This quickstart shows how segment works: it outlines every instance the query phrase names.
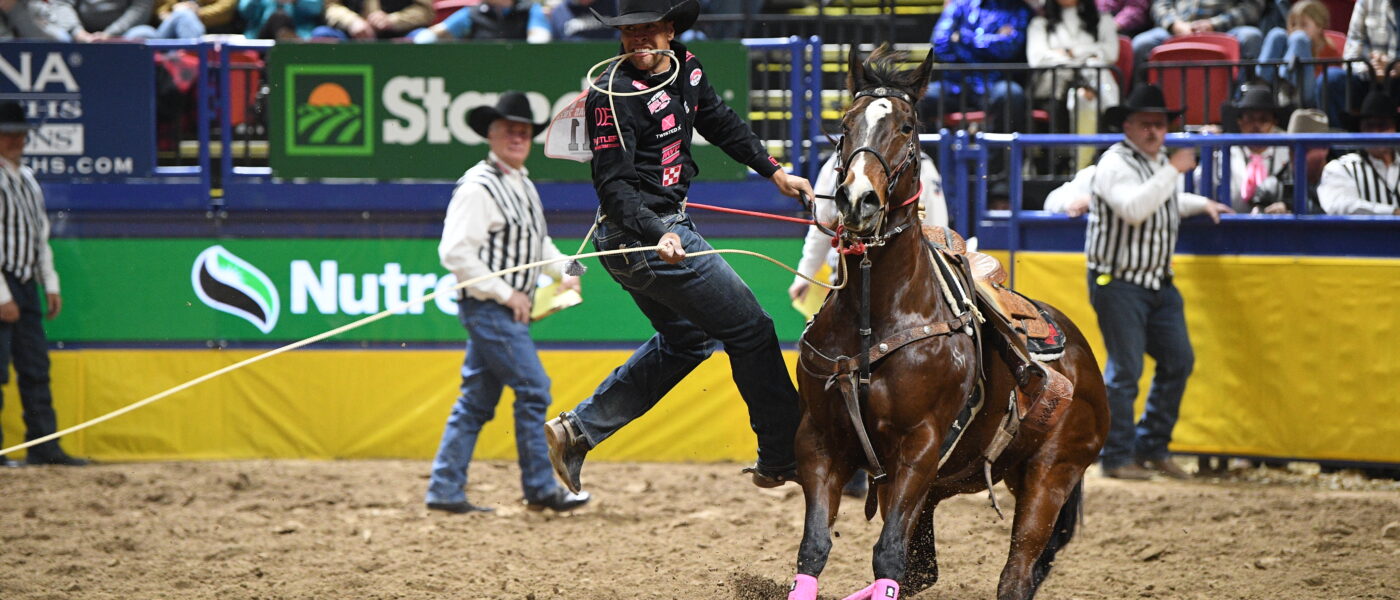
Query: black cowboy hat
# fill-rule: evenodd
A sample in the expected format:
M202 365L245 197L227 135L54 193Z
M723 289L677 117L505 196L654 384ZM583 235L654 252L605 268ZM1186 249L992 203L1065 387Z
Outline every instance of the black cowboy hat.
M1125 119L1133 113L1146 112L1166 114L1169 120L1174 120L1183 113L1178 110L1169 110L1166 106L1164 95L1159 86L1151 84L1140 84L1135 87L1125 102L1117 106L1111 107L1104 111L1103 118L1105 125L1120 129Z
M609 17L599 13L596 9L590 8L595 17L606 26L615 28L627 25L647 24L662 21L672 21L676 36L688 30L693 26L699 15L700 9L699 4L694 0L620 0L616 17Z
M0 101L0 133L24 133L36 127L26 119L24 108L19 102L12 100Z
M1397 126L1400 126L1400 113L1397 113L1397 101L1380 88L1373 88L1364 97L1358 110L1354 111L1349 115L1349 130L1359 131L1361 121L1368 118L1388 118L1397 122Z
M469 126L478 134L484 138L488 137L489 130L492 123L499 119L528 123L533 127L532 137L536 136L547 127L547 123L536 123L527 97L524 93L512 90L502 93L495 106L485 105L479 106L468 112L467 119Z
M1273 114L1276 124L1281 126L1287 123L1289 118L1293 111L1293 106L1278 106L1275 91L1268 82L1261 80L1252 80L1242 85L1240 89L1240 94L1235 100L1225 103L1221 108L1222 123L1226 126L1226 131L1239 132L1238 119L1245 110L1258 110L1267 111Z

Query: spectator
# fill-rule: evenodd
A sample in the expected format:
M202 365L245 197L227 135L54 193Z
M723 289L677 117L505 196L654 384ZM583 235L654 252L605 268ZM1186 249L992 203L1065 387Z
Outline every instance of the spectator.
M1340 67L1329 67L1323 76L1323 83L1319 85L1326 97L1320 106L1328 114L1330 125L1341 126L1346 113L1355 108L1355 103L1378 74L1385 83L1387 91L1393 96L1400 90L1396 83L1400 78L1385 76L1391 62L1400 56L1400 16L1395 3L1388 0L1357 0L1354 5L1343 53L1343 59L1365 61L1370 68L1356 68L1360 65L1349 64L1347 70Z
M1275 28L1269 31L1264 40L1259 59L1263 61L1284 61L1290 64L1279 67L1262 67L1262 76L1270 81L1280 78L1299 87L1301 103L1308 106L1316 106L1315 77L1326 70L1320 67L1309 69L1295 69L1297 60L1336 58L1342 57L1342 49L1333 45L1324 33L1330 22L1328 8L1317 0L1304 0L1292 6L1287 16L1287 29Z
M757 15L763 12L766 0L699 0L702 14L722 16L728 20L720 22L711 22L703 24L703 33L698 29L693 29L687 33L686 41L693 39L736 39L746 36L747 26ZM737 17L746 17L747 19L732 20Z
M201 8L198 2L191 0L162 0L156 11L159 24L156 28L146 24L138 25L130 29L124 37L131 39L197 39L205 34L206 28L200 14ZM234 7L234 2L221 2L220 10L228 9L227 20L231 20Z
M70 0L25 0L27 8L36 25L43 29L48 39L61 42L73 42L73 33L80 28L80 22L76 11Z
M65 39L61 40L43 27L30 11L27 0L0 0L0 40L21 39L30 39L60 41L69 41Z
M320 23L322 16L322 0L239 0L239 13L245 21L245 36L251 39L293 40L302 39L309 39L314 28Z
M932 33L931 44L937 60L946 63L1021 63L1025 61L1026 30L1031 18L1031 9L1021 0L951 0L945 7ZM931 83L919 109L932 131L940 129L944 111L979 110L984 109L988 112L987 127L988 131L1024 131L1027 109L1024 91L1021 85L994 70L969 73L947 72Z
M462 376L461 393L448 420L433 465L425 501L429 509L463 513L493 510L471 504L466 497L467 472L481 428L492 418L504 386L514 389L515 436L526 507L562 512L578 508L591 500L588 492L570 493L557 484L553 476L543 429L545 414L551 402L550 383L529 333L533 298L541 268L490 278L467 288L459 298L459 318L469 334ZM538 194L524 166L534 139L546 126L535 123L528 99L522 92L504 92L495 106L480 106L467 113L468 126L488 141L489 156L468 170L459 181L447 211L439 252L441 263L462 282L525 264L563 256L548 235ZM563 276L559 262L544 268L567 289L579 290L579 278Z
M1232 208L1238 212L1286 214L1292 202L1293 167L1289 149L1284 146L1232 146L1229 151L1231 176L1230 193ZM1255 81L1245 85L1239 99L1224 107L1222 119L1228 130L1248 134L1276 134L1285 133L1278 124L1287 122L1291 109L1277 105L1273 88L1267 82Z
M1082 68L1062 68L1038 74L1033 93L1038 99L1065 98L1073 131L1082 134L1098 134L1098 115L1102 106L1118 105L1119 91L1113 72L1108 69L1118 59L1119 43L1115 22L1106 14L1101 14L1090 0L1053 0L1045 5L1042 16L1035 17L1030 23L1026 53L1028 64L1033 67L1086 67ZM1088 166L1094 151L1093 147L1080 148L1080 166Z
M533 0L483 0L478 6L461 8L441 22L430 27L416 30L409 35L414 43L427 44L448 40L524 40L530 43L546 43L551 41L551 28L542 6Z
M1151 25L1150 0L1097 0L1097 6L1100 12L1111 15L1116 26L1118 34L1126 36L1130 38L1148 29Z
M1255 59L1259 54L1263 36L1257 25L1264 7L1263 0L1153 0L1152 13L1156 27L1134 37L1132 41L1135 64L1140 66L1147 61L1150 51L1173 36L1210 32L1224 32L1239 40L1242 59Z
M1400 165L1394 145L1368 147L1345 155L1328 163L1324 169L1318 188L1318 195L1322 208L1327 214L1342 215L1400 215ZM1395 133L1397 129L1397 104L1390 94L1377 89L1367 94L1361 103L1356 130L1362 133Z
M564 0L553 7L550 16L551 37L557 41L593 41L618 39L618 32L615 28L607 27L593 15L590 9L599 9L600 14L611 15L616 14L616 0Z
M11 100L0 102L0 246L5 249L0 261L4 282L0 286L0 385L8 382L11 358L17 374L27 440L34 440L55 433L57 427L50 386L48 344L42 322L44 318L53 319L59 315L62 304L52 250L48 242L49 230L42 189L30 169L22 164L22 156L30 127L20 103ZM26 462L31 465L48 465L84 466L88 461L66 455L56 439L29 447ZM7 458L0 456L0 464L13 465ZM42 284L44 294L42 300L39 288Z
M430 25L434 18L431 0L326 0L325 15L326 25L316 27L311 34L313 38L346 40L350 39L363 40L388 39L402 37L413 30Z
M73 40L79 42L88 42L122 38L129 30L150 20L152 12L153 0L64 0L72 4L79 20L77 26L69 32Z
M1180 149L1167 156L1162 147L1171 121L1181 113L1167 109L1160 87L1139 83L1123 105L1110 108L1103 117L1110 125L1121 126L1125 140L1109 148L1100 159L1092 183L1093 196L1086 233L1089 297L1096 312L1107 352L1105 378L1110 410L1109 435L1101 454L1104 476L1123 479L1148 479L1154 470L1175 479L1189 476L1169 458L1168 448L1194 358L1185 322L1183 300L1173 283L1171 260L1181 216L1207 212L1214 221L1232 209L1200 196L1178 192L1180 175L1196 167L1193 149ZM1157 360L1156 370L1142 419L1134 426L1134 409L1145 351Z

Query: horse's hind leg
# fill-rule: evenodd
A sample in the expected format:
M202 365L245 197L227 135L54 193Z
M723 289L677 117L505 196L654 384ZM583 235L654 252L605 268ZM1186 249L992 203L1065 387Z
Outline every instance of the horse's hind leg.
M797 565L797 573L789 600L815 600L817 592L817 578L824 569L832 546L830 528L836 517L842 488L855 469L843 460L836 460L821 449L811 448L799 441L798 447L799 479L802 483L805 502L804 534L800 544ZM808 439L799 435L799 440Z
M998 600L1031 600L1050 570L1057 552L1073 537L1081 504L1083 466L1064 462L1045 464L1034 460L1009 474L1006 481L1016 497L1016 504L1009 556L1001 575L998 588Z

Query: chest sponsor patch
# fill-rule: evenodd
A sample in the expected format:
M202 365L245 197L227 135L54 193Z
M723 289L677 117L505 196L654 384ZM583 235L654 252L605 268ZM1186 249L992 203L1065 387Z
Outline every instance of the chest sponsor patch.
M691 73L689 77L690 79L690 84L694 86L699 84L702 77L702 70L696 67Z
M678 165L664 167L661 184L664 186L671 186L679 183L682 169L682 165Z
M613 123L613 114L611 108L600 107L602 108L595 108L595 125L600 127L611 126Z
M653 115L662 110L668 107L671 101L671 97L664 91L659 91L648 100L647 105L649 111Z
M676 118L674 114L669 114L664 117L661 121L661 128L664 130L669 130L675 128L676 124Z
M663 148L661 155L661 165L668 165L676 160L680 155L680 151L682 143L680 139Z
M648 88L647 84L641 81L635 80L631 84L638 90L644 90Z

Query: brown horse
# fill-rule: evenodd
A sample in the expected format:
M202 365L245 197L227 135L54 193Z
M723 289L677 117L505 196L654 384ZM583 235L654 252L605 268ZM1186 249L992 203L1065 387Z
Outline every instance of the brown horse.
M797 434L798 475L805 492L805 525L790 600L813 600L831 547L830 528L837 515L842 486L858 468L887 475L871 487L866 518L877 507L885 522L872 556L875 583L850 598L892 598L926 589L937 581L933 513L937 503L953 495L987 490L984 454L1015 404L1016 377L990 343L978 343L978 313L940 285L939 268L920 231L916 209L908 200L918 196L918 120L913 103L921 96L931 74L932 56L916 71L899 71L897 55L882 47L863 62L852 52L848 85L855 99L843 118L844 137L839 149L845 178L835 194L844 246L863 245L868 279L852 273L845 288L830 296L804 334L798 379L803 415ZM1062 312L1040 304L1067 336L1063 357L1048 363L1072 382L1072 402L1045 433L1021 429L990 466L990 479L1004 481L1016 499L1011 546L998 588L999 599L1031 599L1049 571L1057 551L1071 539L1081 507L1083 473L1096 458L1106 436L1109 419L1102 376L1084 336ZM940 453L960 412L976 397L986 399L941 464ZM819 367L843 361L848 367L863 361L870 380L863 386L853 367L845 377ZM863 389L848 406L849 391ZM861 324L862 296L868 321Z

